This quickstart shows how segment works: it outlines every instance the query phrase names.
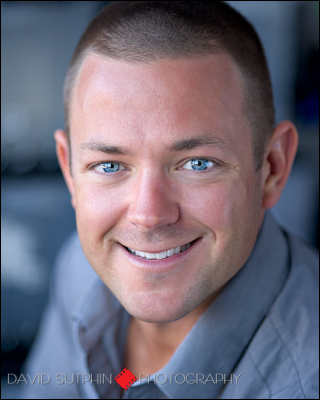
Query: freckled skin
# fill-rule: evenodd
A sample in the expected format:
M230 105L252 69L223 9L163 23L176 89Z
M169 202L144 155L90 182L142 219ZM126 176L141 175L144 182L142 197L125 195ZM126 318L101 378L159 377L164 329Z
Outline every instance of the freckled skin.
M72 166L74 195L73 200L79 237L85 254L93 268L131 315L142 321L160 323L175 321L199 309L217 294L222 287L238 272L250 255L263 219L261 173L255 172L250 128L244 120L241 109L243 98L240 74L228 55L221 54L189 60L161 60L148 64L127 64L89 54L85 61L75 88L71 111L71 132ZM119 251L118 242L138 250L147 248L168 249L187 243L201 237L201 243L191 252L186 262L165 273L155 274L139 270ZM164 149L175 141L204 135L212 134L225 142L230 151L206 147L170 153ZM107 155L95 152L79 152L79 144L91 140L128 148L133 155ZM195 157L205 157L219 161L221 165L204 174L177 167ZM112 161L123 165L127 168L111 177L88 168L92 163Z

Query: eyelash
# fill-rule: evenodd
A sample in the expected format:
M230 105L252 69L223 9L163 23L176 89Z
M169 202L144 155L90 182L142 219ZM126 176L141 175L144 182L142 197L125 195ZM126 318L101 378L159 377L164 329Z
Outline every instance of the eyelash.
M203 170L194 170L190 168L190 169L184 168L189 171L196 172L197 174L210 172L214 167L216 168L221 166L221 163L217 162L216 160L205 158L197 157L199 158L192 158L184 162L183 166L178 168L178 170L182 170L184 166L188 163L192 161L199 160L207 162L212 162L214 166L205 169ZM106 175L113 175L117 172L122 171L126 169L122 164L114 161L104 161L106 162L102 162L94 164L88 168L91 170L104 164L117 164L119 165L121 169L116 171L107 173L108 172L103 172L95 171L97 172Z

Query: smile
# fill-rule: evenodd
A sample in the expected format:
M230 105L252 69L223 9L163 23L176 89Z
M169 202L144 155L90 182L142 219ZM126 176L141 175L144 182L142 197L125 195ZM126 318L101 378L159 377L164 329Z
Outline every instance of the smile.
M162 252L156 253L143 252L143 251L136 250L126 247L127 250L132 254L141 258L147 259L149 260L156 259L158 260L168 258L176 254L182 253L183 252L190 248L190 246L196 241L192 241L192 242L185 244L185 245L170 249Z

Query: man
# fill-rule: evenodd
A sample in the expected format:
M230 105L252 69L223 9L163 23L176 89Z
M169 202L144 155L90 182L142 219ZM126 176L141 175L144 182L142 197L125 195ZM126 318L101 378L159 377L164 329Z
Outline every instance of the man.
M298 134L292 122L284 121L275 126L271 84L262 47L251 25L226 3L214 1L204 1L113 2L93 20L78 44L67 75L65 87L66 130L55 131L57 154L76 214L77 233L65 246L58 261L49 308L26 369L31 377L46 373L50 383L28 385L26 397L77 398L247 398L316 398L318 369L317 354L317 254L297 239L279 228L267 210L276 204L287 181L297 148ZM115 379L125 367L135 376L122 388L118 382L130 374L125 371Z

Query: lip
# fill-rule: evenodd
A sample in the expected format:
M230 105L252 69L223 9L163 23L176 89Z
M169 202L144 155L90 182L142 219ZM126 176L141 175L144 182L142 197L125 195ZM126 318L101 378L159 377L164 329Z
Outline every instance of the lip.
M135 265L138 268L145 271L156 272L162 272L166 271L183 266L184 263L198 247L200 243L202 238L200 237L194 241L190 248L181 253L176 254L164 259L157 260L157 259L150 260L136 256L132 254L122 245L118 243L119 248L130 263Z

